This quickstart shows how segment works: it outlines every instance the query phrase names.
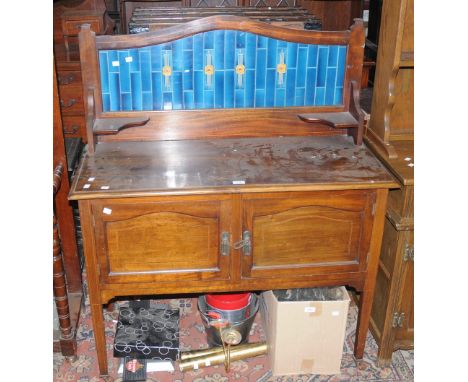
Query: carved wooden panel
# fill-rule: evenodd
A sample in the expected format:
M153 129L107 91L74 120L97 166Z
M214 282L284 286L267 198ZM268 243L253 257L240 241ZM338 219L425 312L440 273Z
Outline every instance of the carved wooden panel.
M254 277L272 277L290 273L295 275L320 273L325 270L338 272L346 270L361 271L365 266L367 251L364 238L368 238L372 224L371 207L372 197L370 193L358 194L352 191L348 193L304 193L302 198L291 200L286 196L272 196L263 200L253 198L244 202L244 230L250 230L252 238L252 250L250 256L243 256L243 275ZM340 205L335 204L339 201Z
M229 210L230 206L221 201L207 201L194 204L190 203L164 202L143 203L134 205L109 200L97 203L92 207L96 223L97 247L102 279L113 282L128 282L133 280L148 281L164 280L180 273L182 279L222 278L228 275L228 265L227 256L220 256L220 239L222 231L229 231L227 224L221 220L222 208Z
M108 246L109 269L111 273L118 272L188 269L195 263L202 268L216 268L217 264L217 235L217 218L210 218L196 217L184 214L169 212L158 212L121 221L109 222L106 226L106 231Z
M337 210L329 207L313 206L306 206L254 218L253 224L255 249L254 254L254 267L263 267L293 264L320 264L340 261L345 262L356 261L359 236L360 212Z

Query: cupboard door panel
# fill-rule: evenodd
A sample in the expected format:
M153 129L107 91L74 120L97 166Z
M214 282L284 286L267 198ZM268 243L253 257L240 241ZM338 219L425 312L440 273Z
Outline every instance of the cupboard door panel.
M108 249L109 269L111 273L134 271L152 271L190 269L194 263L199 267L205 269L217 267L217 240L218 222L216 218L205 218L170 212L157 212L121 221L109 222L106 226Z
M360 212L344 211L326 207L314 206L296 208L279 213L256 217L253 222L254 230L253 241L255 245L255 267L296 264L314 264L336 262L357 262L357 251L360 233Z
M232 206L227 198L216 199L184 198L154 198L132 201L126 200L101 200L93 203L93 215L95 220L96 246L100 267L101 281L108 283L146 282L184 280L229 279L229 263L230 256L222 255L220 246L222 232L230 232L232 222L230 218Z
M373 221L372 211L375 195L373 191L366 190L348 191L309 192L301 193L293 198L287 193L268 194L246 197L244 201L244 229L251 232L252 241L251 254L242 256L242 276L248 278L270 278L279 276L300 277L310 274L353 272L366 271L367 259L370 237Z

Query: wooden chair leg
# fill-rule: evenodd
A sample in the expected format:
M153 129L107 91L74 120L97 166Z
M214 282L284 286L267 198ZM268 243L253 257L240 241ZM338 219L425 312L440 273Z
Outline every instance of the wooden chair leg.
M56 216L54 212L53 217L53 292L59 321L60 339L60 350L64 356L72 358L76 356L76 342L75 331L72 325L66 280L65 277L65 272ZM60 186L63 167L61 164L54 170L53 179L53 185L54 197Z

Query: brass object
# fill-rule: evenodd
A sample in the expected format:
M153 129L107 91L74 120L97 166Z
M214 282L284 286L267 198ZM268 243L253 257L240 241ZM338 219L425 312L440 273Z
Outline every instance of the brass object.
M221 255L224 256L228 256L230 251L229 233L227 232L222 232L221 237L221 246L220 244L221 251Z
M211 348L196 350L188 351L180 353L180 361L184 361L195 358L211 355L221 353L223 353L223 348L221 347L217 347L215 348Z
M233 328L229 328L222 331L221 338L224 343L232 345L237 345L241 342L242 338L241 334L237 330Z
M181 360L179 363L179 367L180 371L196 370L200 367L222 364L226 364L227 362L223 347L217 347L210 349L205 349L198 352L202 355L197 356L197 351L190 352L188 360L183 352L181 355ZM238 360L262 355L267 353L267 345L264 341L260 343L256 343L233 346L230 350L230 361L236 361ZM207 354L207 350L211 350L213 352Z
M242 248L244 256L250 256L251 252L251 236L250 231L247 230L243 232L243 239L235 243L234 244L234 249L238 249Z

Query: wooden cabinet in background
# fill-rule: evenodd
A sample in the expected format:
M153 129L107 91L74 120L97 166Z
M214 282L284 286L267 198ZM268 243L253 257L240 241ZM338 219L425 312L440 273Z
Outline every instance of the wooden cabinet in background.
M107 14L104 0L93 0L73 1L62 0L54 3L54 53L56 61L61 113L63 122L63 130L65 138L74 137L80 137L85 143L87 142L84 112L82 83L78 47L78 34L82 24L90 24L92 30L98 34L109 34L113 32L114 23Z
M393 351L400 349L412 349L414 336L414 247L413 240L414 234L413 211L414 173L411 165L413 161L413 147L412 142L402 141L394 143L398 154L398 159L388 160L382 158L384 162L401 184L401 189L390 190L389 194L381 253L376 283L376 288L371 317L370 328L379 346L378 355L378 364L385 367L391 363Z
M395 159L397 155L394 142L405 140L413 140L414 118L414 67L413 16L414 0L383 1L379 38L376 68L371 113L365 139L381 156Z

